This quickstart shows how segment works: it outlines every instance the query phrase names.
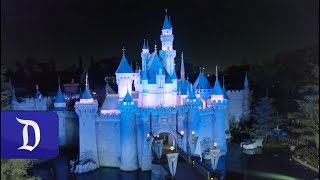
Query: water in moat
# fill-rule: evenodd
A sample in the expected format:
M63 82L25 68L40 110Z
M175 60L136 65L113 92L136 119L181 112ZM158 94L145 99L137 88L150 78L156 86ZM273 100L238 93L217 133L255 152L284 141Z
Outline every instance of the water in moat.
M293 160L291 160L289 153L285 151L279 151L275 152L258 149L255 151L244 152L240 149L239 145L231 143L229 144L227 156L223 158L223 163L218 163L219 172L222 172L222 179L315 179L319 177L319 173L310 170L300 165ZM43 179L62 179L78 179L83 180L102 179L115 180L119 179L128 180L126 179L135 180L148 180L155 179L151 171L144 172L140 171L128 172L124 172L117 168L100 168L92 172L81 174L82 175L70 173L69 168L70 170L69 161L72 156L70 155L60 155L60 156L52 160L36 165L31 169L32 175L40 177ZM176 175L174 179L206 179L196 169L191 167L191 165L184 161L182 157L179 157L179 160Z

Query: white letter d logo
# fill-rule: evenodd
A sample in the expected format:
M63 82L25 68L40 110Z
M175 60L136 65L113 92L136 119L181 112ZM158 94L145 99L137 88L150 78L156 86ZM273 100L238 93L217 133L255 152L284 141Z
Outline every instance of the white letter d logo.
M31 151L39 144L40 140L40 130L38 124L34 121L30 120L26 120L20 119L16 117L17 121L20 123L25 125L23 129L22 136L23 134L23 145L17 149L23 149ZM34 146L29 146L28 143L29 139L28 134L28 128L29 124L34 130L35 136L35 142Z

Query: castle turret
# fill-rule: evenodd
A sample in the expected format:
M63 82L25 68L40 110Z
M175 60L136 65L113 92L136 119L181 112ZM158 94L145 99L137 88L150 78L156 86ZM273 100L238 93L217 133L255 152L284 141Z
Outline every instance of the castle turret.
M242 119L243 121L247 121L249 119L250 115L250 98L249 100L250 92L248 79L247 72L245 75L243 90L243 94L242 109L243 107L242 115Z
M55 98L54 103L54 107L53 111L55 111L59 118L59 146L65 146L67 142L66 127L66 116L65 112L66 108L66 101L61 90L60 84L60 80L58 80L58 91Z
M144 42L141 54L142 64L142 71L146 71L147 69L147 61L150 54L148 45L148 41L147 44L144 39Z
M217 143L218 143L218 148L222 150L222 153L226 153L227 151L225 125L225 110L228 106L228 100L224 99L223 92L218 79L218 74L217 65L216 68L216 77L215 84L213 90L213 95L211 95L211 102L212 106L214 109L213 131L213 141Z
M75 112L78 114L79 118L79 152L80 160L83 160L90 159L97 163L97 166L99 166L99 161L97 152L96 135L96 126L95 124L96 114L98 110L98 104L97 100L94 100L90 92L89 87L88 80L88 76L86 73L86 85L81 97L80 100L75 103Z
M172 30L172 25L169 18L167 14L167 10L166 9L166 14L164 20L163 28L162 29L162 34L160 37L162 44L162 49L160 52L160 56L164 59L165 63L165 67L170 76L173 74L174 66L174 59L176 55L176 51L173 48L173 44L174 36Z
M120 156L121 160L120 165L120 169L126 171L133 171L138 169L138 161L137 142L136 121L135 117L136 103L134 103L132 98L130 95L129 91L127 91L125 96L123 100L119 102L119 110L121 111L120 122Z
M187 139L188 139L193 136L194 136L193 132L198 134L199 133L198 129L198 125L197 125L200 119L199 110L200 112L201 106L201 101L200 99L196 97L194 88L193 88L191 84L189 94L187 99L188 113L187 129L188 129L187 135ZM188 151L191 155L192 153L192 149L191 151L190 146L188 146Z
M134 73L132 69L128 63L127 59L125 55L125 50L123 47L123 55L121 61L115 74L116 76L116 82L118 86L118 89L119 99L123 99L124 98L126 94L126 91L128 88L130 95L132 90L132 85L134 77Z

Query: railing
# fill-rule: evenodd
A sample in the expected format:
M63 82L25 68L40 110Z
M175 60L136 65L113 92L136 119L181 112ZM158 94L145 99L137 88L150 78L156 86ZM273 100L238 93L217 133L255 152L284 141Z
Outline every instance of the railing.
M182 158L183 158L188 162L189 162L189 158L187 153L181 148L178 146L177 147L177 151Z

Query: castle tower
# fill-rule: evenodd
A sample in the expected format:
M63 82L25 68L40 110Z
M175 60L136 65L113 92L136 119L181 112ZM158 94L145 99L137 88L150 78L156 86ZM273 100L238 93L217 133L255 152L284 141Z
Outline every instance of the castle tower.
M119 99L123 99L125 97L126 93L127 89L131 95L132 87L132 85L134 77L134 73L132 69L128 63L127 59L125 55L125 50L123 47L123 55L120 63L116 72L115 71L116 78L116 82L118 86L118 89Z
M197 125L200 119L199 110L200 112L201 106L201 101L200 99L196 97L194 88L191 86L187 100L188 111L187 130L187 136L186 138L188 139L193 136L192 132L194 132L197 134L199 133L198 129L198 125ZM190 146L186 147L189 149L186 151L190 153L188 154L192 154L192 152L190 148Z
M249 119L250 115L250 99L249 101L250 92L248 79L247 72L245 75L243 90L243 97L242 106L243 110L242 115L242 120L247 121Z
M119 110L121 111L120 120L120 156L121 160L120 165L120 169L124 171L133 171L138 169L139 168L138 163L137 140L137 135L136 122L135 115L136 103L134 103L130 95L129 91L127 91L125 96L123 100L119 102Z
M218 79L218 74L217 65L216 68L216 77L215 84L213 89L213 93L211 96L211 100L212 106L214 109L214 117L215 115L213 122L213 138L214 142L218 143L218 148L222 150L224 154L225 153L227 152L226 138L225 127L225 111L228 106L228 100L224 99L224 95Z
M181 56L181 65L180 74L180 78L183 82L185 79L185 73L184 60L184 56L182 51Z
M83 160L90 159L97 163L97 166L99 166L99 161L97 152L96 135L96 126L95 124L96 114L98 110L98 104L97 100L94 100L90 92L88 82L88 76L86 73L86 86L79 101L76 102L74 108L75 106L75 111L78 115L79 117L79 152L80 160Z
M59 118L59 146L65 146L67 143L67 135L66 130L67 132L66 123L66 113L65 115L66 107L66 101L62 93L60 85L60 80L58 80L58 91L55 98L54 102L54 106L53 111L55 111Z
M142 64L142 71L146 71L147 69L147 61L150 54L148 45L148 41L147 44L144 39L144 42L141 54Z
M167 9L162 30L162 34L160 37L160 39L162 43L162 50L160 51L160 55L165 61L165 67L170 76L172 76L174 68L174 59L176 55L176 51L173 48L173 44L174 36L172 30L173 29L169 18L167 14Z

